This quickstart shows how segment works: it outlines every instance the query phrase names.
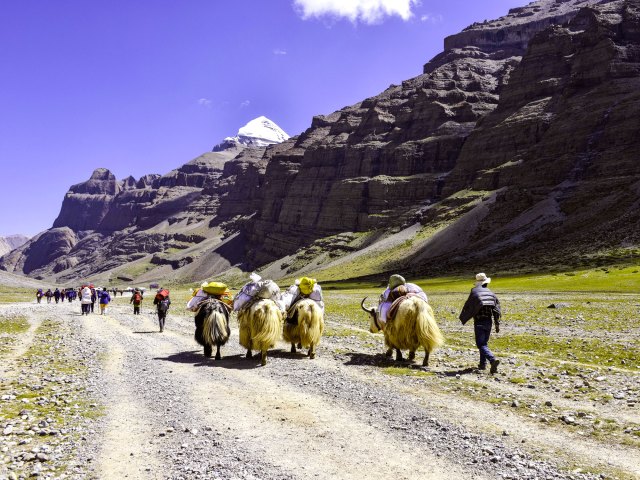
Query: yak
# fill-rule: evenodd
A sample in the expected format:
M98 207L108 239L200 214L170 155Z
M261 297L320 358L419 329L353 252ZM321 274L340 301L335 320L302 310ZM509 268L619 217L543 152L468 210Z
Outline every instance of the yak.
M409 361L414 361L416 351L421 345L425 350L423 366L428 366L430 353L444 344L444 338L435 320L432 308L425 300L417 296L409 296L400 303L395 318L383 324L378 317L378 307L367 308L363 305L367 297L362 300L361 308L371 316L370 331L376 333L382 330L387 348L386 356L391 357L393 350L396 349L396 361L403 361L401 349L409 349Z
M317 302L311 299L303 299L294 304L291 315L292 321L288 320L284 325L283 336L285 341L291 343L291 353L296 353L296 343L299 348L309 348L308 355L311 359L315 358L315 349L321 338L324 328L323 312Z
M280 339L282 332L282 312L274 301L270 299L260 299L251 303L238 312L239 332L239 344L247 349L246 359L252 358L252 349L261 351L261 365L266 365L267 361L267 350L275 346L276 342Z
M195 316L195 340L204 347L204 355L207 357L212 357L213 345L217 347L215 358L217 360L221 360L220 347L226 343L230 336L229 313L228 308L218 300L213 298L209 298L200 303L199 308Z

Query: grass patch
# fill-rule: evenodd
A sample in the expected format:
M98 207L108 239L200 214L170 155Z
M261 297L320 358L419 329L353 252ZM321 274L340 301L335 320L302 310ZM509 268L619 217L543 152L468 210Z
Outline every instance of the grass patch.
M602 364L615 367L624 368L628 365L635 365L640 358L640 346L636 340L624 344L611 341L607 343L594 339L559 338L555 336L551 337L536 335L520 334L522 335L509 335L492 339L492 347L499 351L510 353L534 352L540 356L552 359L587 364ZM567 366L567 371L571 372L571 367Z
M15 441L10 453L14 456L26 454L36 448L45 449L44 452L63 451L65 456L59 460L61 466L55 470L56 476L64 473L68 459L72 459L75 454L73 446L80 442L81 431L76 428L105 414L104 408L95 403L83 386L83 382L90 374L90 369L85 358L77 357L66 345L63 339L68 338L73 333L68 325L63 322L44 320L34 332L33 340L23 355L15 359L15 369L23 373L9 381L3 381L0 385L0 393L14 398L0 403L0 424L8 423L14 425L14 433L3 438L7 441ZM33 464L26 462L18 465L14 472L21 478L30 476ZM17 328L12 331L21 331L25 324L19 320ZM30 440L23 445L18 445L17 441L22 438ZM37 435L23 435L34 428Z
M23 317L0 317L0 356L4 356L12 350L17 341L17 337L28 331L30 325L27 319Z
M436 375L434 372L424 371L417 369L410 368L406 367L387 367L382 369L382 373L393 376L399 376L422 377L435 377Z
M29 302L35 300L35 295L36 289L23 288L17 287L11 287L0 285L0 304L22 302Z
M509 382L513 383L514 384L523 384L527 383L528 380L526 378L520 377L511 377L510 379L509 377Z
M27 319L23 317L0 317L0 335L17 335L21 334L25 332L29 329L29 323Z

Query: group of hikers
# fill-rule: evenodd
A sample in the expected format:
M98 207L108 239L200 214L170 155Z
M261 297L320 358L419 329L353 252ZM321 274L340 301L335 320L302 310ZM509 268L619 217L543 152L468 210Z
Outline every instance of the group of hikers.
M45 292L41 289L36 290L36 299L37 303L41 303L42 297L46 298L49 304L53 299L56 304L66 300L70 303L79 298L80 302L82 315L87 315L94 312L95 304L97 301L100 306L100 312L104 314L106 307L111 302L111 297L106 288L96 288L92 285L83 285L76 290L75 288L56 288L53 290L49 289Z
M45 291L40 287L36 292L36 299L37 303L41 303L42 298L46 298L48 304L54 300L56 304L57 303L65 301L65 298L68 302L72 302L78 297L78 293L75 289L69 288L67 289L63 288L64 289L55 288L54 292L50 288Z
M272 299L281 311L287 323L297 324L294 307L298 301L308 298L314 300L324 313L324 301L321 287L314 278L302 277L282 293L276 283L271 280L263 280L259 275L252 273L249 281L234 297L226 284L219 282L205 282L193 290L192 297L186 305L189 310L196 313L205 301L212 298L224 305L228 315L232 311L239 312L258 299ZM492 328L499 333L501 313L500 303L497 297L488 287L491 280L485 273L478 273L475 277L475 283L458 317L464 326L473 317L475 340L480 357L477 369L484 370L489 366L491 374L496 373L500 362L491 351L488 346ZM84 285L79 289L55 289L55 291L38 289L37 296L38 304L43 296L50 302L53 297L57 303L66 297L71 303L79 294L83 316L93 313L95 302L99 300L100 311L103 315L112 298L106 288L96 290L93 285ZM387 287L380 297L377 317L382 324L394 318L394 311L399 299L414 296L428 302L426 294L418 285L408 282L400 275L395 274L390 276ZM164 331L166 318L171 302L168 289L160 288L154 297L153 303L156 307L160 332ZM145 292L140 289L133 289L130 302L133 306L133 315L139 315Z

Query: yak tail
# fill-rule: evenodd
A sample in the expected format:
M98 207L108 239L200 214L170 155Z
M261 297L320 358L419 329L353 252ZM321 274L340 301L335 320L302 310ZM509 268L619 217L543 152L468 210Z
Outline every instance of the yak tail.
M314 300L306 299L299 302L297 306L298 316L298 322L300 342L304 348L319 344L324 328L323 312L319 305Z
M248 349L252 347L251 342L251 334L250 317L249 308L245 308L238 311L237 318L239 326L239 342L241 346Z
M425 349L425 351L429 353L439 348L444 344L444 337L435 320L433 311L430 305L423 301L419 301L418 305L416 323L416 328L419 342Z
M209 314L205 316L203 327L203 333L204 341L209 345L224 345L227 341L230 335L230 329L226 315L216 309L212 309Z
M263 351L273 347L280 338L282 331L282 315L275 302L268 300L261 300L251 307L250 317L252 334L251 342L253 349L259 350Z

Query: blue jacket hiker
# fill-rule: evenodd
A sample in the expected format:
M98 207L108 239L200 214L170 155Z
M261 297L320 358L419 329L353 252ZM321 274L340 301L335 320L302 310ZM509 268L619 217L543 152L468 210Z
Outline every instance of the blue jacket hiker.
M466 324L469 319L474 318L474 329L476 344L480 354L480 359L478 367L481 370L486 369L487 360L490 364L490 373L495 374L500 362L489 349L488 344L493 323L495 323L496 332L499 332L499 322L501 315L500 303L497 297L487 286L492 280L483 273L476 274L476 286L472 289L459 317L463 325Z
M107 306L110 302L111 298L108 292L105 287L99 294L99 299L101 314L104 314Z

